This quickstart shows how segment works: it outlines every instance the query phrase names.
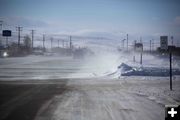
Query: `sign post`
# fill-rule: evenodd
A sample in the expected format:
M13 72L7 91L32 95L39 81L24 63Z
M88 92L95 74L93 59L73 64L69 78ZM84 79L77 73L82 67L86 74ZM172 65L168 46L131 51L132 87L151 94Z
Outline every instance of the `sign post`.
M140 54L140 63L142 66L142 51Z
M170 49L169 59L170 63L170 90L172 90L172 53Z

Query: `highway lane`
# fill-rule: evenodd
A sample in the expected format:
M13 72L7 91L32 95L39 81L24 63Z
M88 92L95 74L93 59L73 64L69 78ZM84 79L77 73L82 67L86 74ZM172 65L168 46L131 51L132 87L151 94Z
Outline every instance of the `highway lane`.
M36 81L32 80L34 81L26 81L4 82L0 82L0 120L33 120L39 110L45 103L53 98L56 94L60 95L61 94L67 90L66 84L67 80L59 80L59 81L55 83L51 81Z
M163 80L159 80L155 78L149 78L138 80L140 78L134 77L114 79L106 77L78 78L80 76L86 73L92 75L93 72L98 71L102 74L101 68L105 68L99 64L100 71L97 69L96 64L83 64L84 61L80 60L73 60L72 58L52 57L51 58L44 56L29 56L31 57L19 58L12 58L0 59L0 109L0 120L34 120L85 120L149 120L163 120L165 115L164 110L164 104L160 103L158 99L153 100L155 96L147 96L150 95L156 95L168 104L175 104L176 102L173 98L178 99L180 98L179 90L180 82L173 84L174 91L170 92L168 91L169 87L169 82L167 79ZM143 96L142 92L149 93ZM172 95L172 98L170 97L163 94ZM74 79L73 75L78 77ZM163 92L158 93L159 90ZM68 77L65 80L64 77ZM161 93L164 96L160 96Z
M71 90L64 93L60 95L55 96L50 103L41 109L38 113L35 120L42 120L46 119L57 120L164 120L165 113L164 110L164 106L153 101L149 99L145 96L133 93L128 91L129 87L124 83L114 80L110 81L96 80L90 80L91 82L84 79L80 80L70 80L67 85Z

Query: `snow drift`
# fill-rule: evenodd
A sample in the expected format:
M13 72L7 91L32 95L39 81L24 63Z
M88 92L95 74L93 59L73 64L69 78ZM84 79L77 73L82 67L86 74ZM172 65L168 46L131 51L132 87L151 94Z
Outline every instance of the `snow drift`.
M124 63L122 63L119 67L118 65L117 71L113 73L108 75L109 76L117 74L120 76L155 76L164 77L162 76L166 77L169 76L169 69L167 68L150 67L146 67L140 66L142 67L136 67L130 66ZM173 75L180 75L180 69L175 68L173 69L172 70Z

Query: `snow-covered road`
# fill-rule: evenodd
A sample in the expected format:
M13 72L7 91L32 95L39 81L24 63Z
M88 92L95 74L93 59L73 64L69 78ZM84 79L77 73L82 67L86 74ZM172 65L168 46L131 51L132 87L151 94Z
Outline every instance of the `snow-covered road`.
M33 56L22 57L12 58L1 58L0 61L0 80L26 80L30 79L30 80L34 79L38 79L42 80L47 79L53 79L66 78L68 75L73 73L79 70L81 65L81 61L72 59L72 57L68 57L50 56L35 56L31 55Z
M118 60L119 57L110 55L111 56L106 55L105 57L101 57L97 59L86 60L74 60L69 57L64 58L62 57L30 56L23 58L10 58L0 59L0 82L3 83L1 86L4 86L4 83L9 85L13 84L23 86L29 81L33 83L30 95L26 94L29 90L21 91L23 95L21 95L17 90L17 96L6 102L14 101L13 104L7 104L6 108L9 115L15 115L22 117L18 110L23 111L25 110L28 104L26 103L33 103L28 107L30 108L26 114L30 116L29 112L35 114L35 120L111 120L163 120L165 116L164 106L170 104L179 104L180 100L180 83L178 75L173 81L173 91L169 91L169 81L168 77L154 77L150 76L146 77L139 76L137 77L133 76L129 77L105 76L114 70L122 62L129 62L121 59ZM33 105L39 105L37 112L32 111ZM57 94L53 94L49 98L47 93L53 91ZM64 78L65 83L62 88L62 83L58 83ZM47 96L42 105L39 103L43 100L43 96ZM10 94L12 89L5 88ZM35 85L39 91L32 89ZM1 95L3 95L7 92L0 91ZM37 87L36 84L40 84L41 87ZM39 101L36 101L36 97L40 99ZM5 108L1 108L2 112ZM29 95L28 99L25 98Z
M62 119L65 120L118 120L148 120L163 120L164 116L164 108L161 106L156 104L149 100L137 95L128 93L124 91L114 90L113 91L111 86L111 88L103 88L99 89L97 88L99 87L87 90L78 90L74 91L71 93L67 94L68 97L59 104L56 110L53 114L52 118L56 120Z
M84 79L80 80L70 80L67 86L70 91L63 93L65 94L55 96L51 101L46 103L38 113L35 120L42 120L46 119L57 120L164 120L165 115L165 111L164 104L176 104L177 102L167 95L174 93L169 91L169 94L160 93L160 89L166 89L167 93L169 88L165 88L168 86L168 81L162 81L161 83L157 83L158 88L153 86L155 83L155 81L150 81L148 82L136 80L125 81L121 80L102 80L98 79L94 80L87 80ZM180 90L177 88L180 84L180 81L176 81L176 91ZM152 94L146 94L146 88ZM165 101L159 103L157 102L162 99ZM145 85L147 87L144 89ZM154 91L154 87L156 91ZM155 92L157 94L152 93ZM135 83L138 82L140 83Z

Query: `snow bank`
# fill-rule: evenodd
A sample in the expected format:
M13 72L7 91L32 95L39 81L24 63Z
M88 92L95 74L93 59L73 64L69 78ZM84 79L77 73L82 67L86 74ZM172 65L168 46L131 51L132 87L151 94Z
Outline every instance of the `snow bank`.
M120 76L160 76L164 77L162 76L166 77L169 76L169 69L167 68L151 67L146 67L140 66L142 67L136 67L130 66L124 63L123 63L119 66L118 67L117 71L111 74L108 75L112 75L117 74ZM174 68L172 71L173 75L180 75L180 69Z

